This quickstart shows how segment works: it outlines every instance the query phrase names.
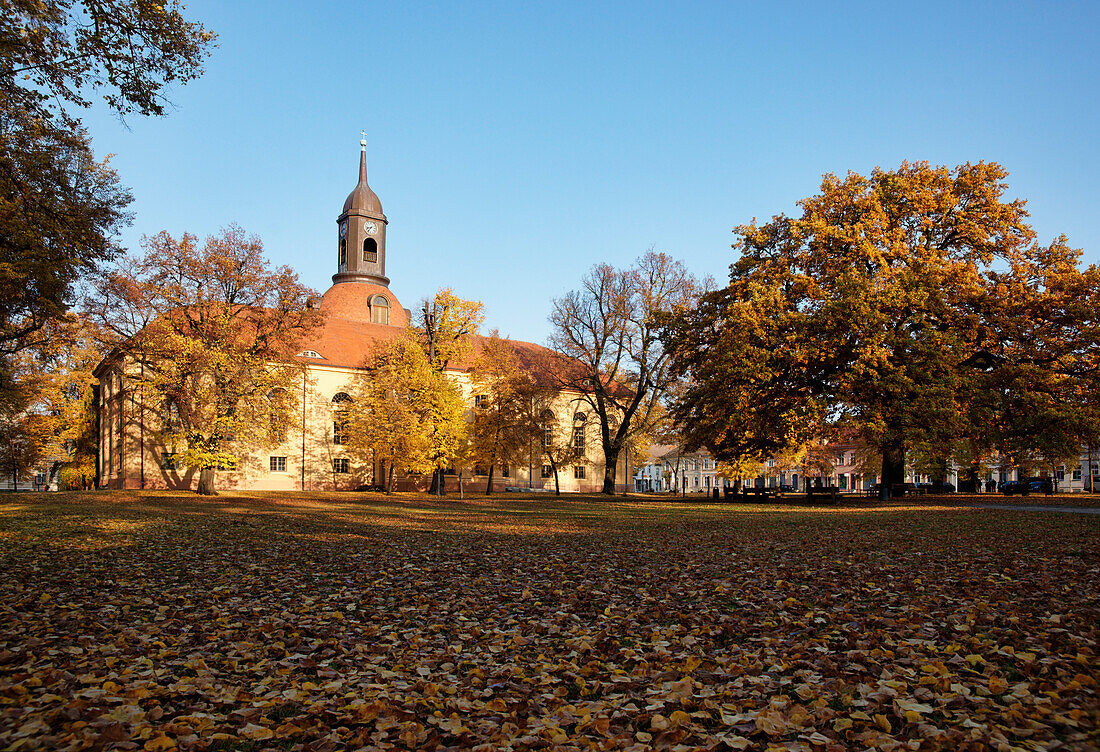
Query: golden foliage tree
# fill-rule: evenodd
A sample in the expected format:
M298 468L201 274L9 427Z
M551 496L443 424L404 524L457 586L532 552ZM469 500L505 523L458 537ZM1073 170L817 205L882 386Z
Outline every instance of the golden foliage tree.
M959 439L981 430L975 420L984 405L1005 417L1010 413L965 363L973 354L987 350L997 358L994 378L1008 378L1019 369L1040 369L1015 382L1022 394L1050 378L1080 386L1096 356L1088 354L1089 337L1095 337L1096 310L1060 310L1051 297L1060 286L1095 300L1095 271L1080 271L1060 240L1046 248L1036 245L1022 200L1004 200L1006 171L994 163L965 164L954 169L909 162L892 171L877 169L870 175L825 176L819 194L801 201L802 214L736 228L740 258L732 265L729 286L706 296L696 312L676 322L667 341L674 351L677 371L690 377L690 385L675 410L692 446L706 446L718 459L753 452L770 455L804 443L827 421L851 423L881 452L883 488L904 480L907 450L916 443L953 447ZM1037 313L1055 335L1046 340L1028 329ZM1052 403L1065 405L1072 389L1049 392ZM1042 268L1056 268L1065 278L1043 274ZM1069 331L1075 348L1059 344Z
M470 355L473 337L477 335L484 320L483 303L458 298L450 288L442 288L432 298L423 300L415 324L415 332L421 341L431 369L438 377L438 387L431 392L432 425L431 450L435 468L430 491L442 494L444 485L444 471L468 455L468 435L460 393L447 388L443 375L448 366L461 363Z
M349 434L346 448L356 458L377 468L376 484L385 486L388 493L392 492L395 468L399 468L407 473L430 472L428 409L425 396L434 385L433 376L424 350L414 337L402 336L384 342L365 365L365 371L357 377L352 386L353 400L348 409Z
M144 255L127 260L99 283L93 303L98 318L117 337L119 350L129 358L125 378L140 397L146 413L163 418L149 428L182 465L200 470L199 493L212 494L216 468L234 465L248 450L275 444L280 431L272 431L272 418L291 414L281 402L293 400L292 380L301 369L292 362L301 338L320 323L320 313L307 305L314 292L300 283L296 274L287 267L271 268L263 255L262 241L233 225L202 243L188 233L177 239L164 232L143 241Z
M486 495L491 495L494 472L497 464L512 465L532 441L533 435L529 421L525 418L532 395L532 376L523 369L514 346L493 330L483 341L472 375L472 384L476 396L471 438L472 461L488 467Z
M95 430L95 378L92 372L102 357L102 332L85 316L72 313L50 319L29 340L28 346L13 358L13 372L27 401L27 409L41 418L25 425L43 433L33 439L53 461L47 472L50 484L59 479L61 487L82 489L91 487L95 477L97 438ZM59 470L62 478L54 478Z

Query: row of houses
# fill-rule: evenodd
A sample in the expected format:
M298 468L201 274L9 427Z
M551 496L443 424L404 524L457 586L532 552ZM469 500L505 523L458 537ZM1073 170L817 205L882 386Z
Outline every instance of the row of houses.
M654 445L644 465L634 468L633 487L636 492L665 493L708 493L733 486L733 481L722 476L713 458L704 450L686 453L674 446ZM796 468L782 467L773 459L766 461L762 472L754 477L741 479L744 486L761 488L788 487L795 491L804 490L808 484L834 486L842 492L856 493L868 490L879 478L865 472L857 457L857 447L848 444L823 445L827 463L818 462L816 467L800 466ZM1100 449L1083 447L1078 463L1056 467L1051 474L1058 493L1087 493L1091 487L1100 489ZM1012 468L987 470L980 478L983 491L992 491L1007 482L1024 479L1019 470ZM934 482L930 476L907 472L906 482L917 484ZM946 481L957 488L965 477L955 468L948 472Z

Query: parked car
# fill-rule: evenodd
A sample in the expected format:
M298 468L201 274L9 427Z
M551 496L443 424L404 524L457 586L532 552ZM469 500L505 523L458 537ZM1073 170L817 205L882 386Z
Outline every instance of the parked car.
M792 493L797 490L790 484L782 484L782 483L778 485L778 491L781 493Z
M1053 482L1051 478L1034 477L1025 480L1009 481L1002 483L1000 489L1005 496L1014 495L1045 494L1049 495L1053 494Z
M956 489L955 485L948 482L941 483L925 483L917 484L917 489L920 494L942 494L955 493Z

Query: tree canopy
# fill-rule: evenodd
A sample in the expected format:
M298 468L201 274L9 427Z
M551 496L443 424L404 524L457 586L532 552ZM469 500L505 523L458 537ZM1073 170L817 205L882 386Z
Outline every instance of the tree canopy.
M583 393L598 420L605 462L603 493L614 493L618 458L636 430L652 431L652 417L660 410L661 399L675 378L669 370L669 357L660 336L666 320L677 318L693 306L701 285L680 262L663 253L649 251L628 268L618 269L606 264L595 265L582 281L581 287L554 301L550 319L552 330L550 345L574 362L562 375L561 386Z
M73 283L119 253L117 234L131 219L126 209L132 199L106 161L95 160L89 139L74 111L90 106L93 91L117 114L161 115L167 106L166 85L186 82L199 75L214 38L212 33L183 17L181 3L116 0L0 0L0 354L9 354L27 345L27 337L73 304Z
M155 426L167 451L174 452L180 465L201 470L199 491L212 494L215 468L234 465L250 447L276 445L283 431L272 431L271 421L290 415L284 402L293 398L291 383L300 370L293 360L300 339L320 323L320 313L307 303L317 293L301 284L289 267L271 268L263 255L262 241L233 225L202 243L188 233L177 239L164 232L144 240L144 255L119 263L117 270L100 280L92 303L98 320L118 339L118 349L140 367L127 369L125 378L141 395L140 403L159 419Z
M674 322L666 341L674 353L675 372L689 376L689 385L674 411L691 447L705 446L721 461L766 457L802 444L831 425L849 424L881 450L884 486L903 480L907 450L918 445L954 454L964 443L980 452L1011 451L1009 436L1022 431L1032 446L1061 431L1065 443L1078 442L1087 430L1089 384L1096 381L1097 271L1078 269L1078 256L1061 237L1048 246L1037 245L1022 199L1007 200L1006 170L993 163L967 164L954 168L905 163L896 170L877 169L870 175L824 176L820 193L799 202L803 214L739 227L728 287L705 295L698 309ZM983 351L991 357L987 370L967 367L968 359Z

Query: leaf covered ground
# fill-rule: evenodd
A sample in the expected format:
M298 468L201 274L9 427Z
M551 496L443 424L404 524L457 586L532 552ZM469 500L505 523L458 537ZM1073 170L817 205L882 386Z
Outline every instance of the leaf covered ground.
M289 750L381 749L1084 750L1097 748L1100 600L1100 516L924 506L810 509L594 500L412 500L353 495L219 497L211 501L172 493L12 496L0 502L0 749Z

